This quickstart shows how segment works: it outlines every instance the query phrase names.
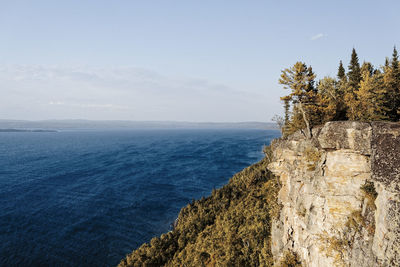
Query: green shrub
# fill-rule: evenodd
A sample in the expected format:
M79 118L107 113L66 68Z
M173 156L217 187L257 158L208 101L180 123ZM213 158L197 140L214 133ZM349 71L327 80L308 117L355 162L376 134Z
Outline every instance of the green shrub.
M277 195L280 187L278 181L267 169L269 159L264 159L238 173L231 178L228 184L219 189L213 190L211 196L197 200L183 208L179 214L175 229L159 238L153 238L149 244L144 244L121 261L120 266L264 266L272 266L273 260L270 248L270 237L271 221L279 215L280 207L277 203Z
M364 193L368 201L368 204L375 210L376 208L375 203L374 203L378 195L378 194L375 189L374 183L371 181L366 181L364 185L361 186L361 189Z
M307 162L307 170L310 171L314 171L316 168L319 161L321 157L321 153L319 150L310 148L306 148L304 152L304 155Z
M301 267L302 265L297 253L296 253L292 251L286 251L284 255L279 264L279 267Z

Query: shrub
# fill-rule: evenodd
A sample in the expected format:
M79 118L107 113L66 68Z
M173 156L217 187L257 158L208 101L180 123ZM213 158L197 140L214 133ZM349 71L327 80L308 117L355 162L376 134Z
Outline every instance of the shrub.
M228 184L219 189L213 190L211 196L194 201L182 209L178 217L176 225L173 231L151 240L150 244L145 244L127 256L125 260L121 261L120 266L271 266L273 262L272 254L270 248L270 232L272 219L279 216L280 207L277 202L277 195L280 188L278 181L266 168L269 162L268 157L238 173L231 178Z

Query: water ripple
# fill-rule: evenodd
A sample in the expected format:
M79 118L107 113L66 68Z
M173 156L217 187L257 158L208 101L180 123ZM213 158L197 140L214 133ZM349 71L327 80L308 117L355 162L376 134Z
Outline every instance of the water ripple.
M236 172L261 158L262 145L279 134L271 131L229 130L222 131L212 130L155 130L149 131L68 132L48 133L0 133L0 249L0 266L103 266L116 265L125 255L144 242L148 242L154 236L167 231L181 208L193 199L208 195L213 188L221 186Z

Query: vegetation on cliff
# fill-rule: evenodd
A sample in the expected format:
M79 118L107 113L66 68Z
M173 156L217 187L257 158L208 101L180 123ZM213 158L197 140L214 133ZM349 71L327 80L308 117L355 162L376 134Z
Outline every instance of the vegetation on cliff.
M178 217L175 229L170 232L154 238L148 244L144 244L139 248L122 260L119 266L271 266L273 262L270 246L271 219L278 216L280 209L276 201L279 188L279 183L267 169L268 157L238 173L231 178L228 184L219 189L213 190L211 196L193 202L182 209Z
M400 70L397 50L394 47L391 59L386 58L385 64L377 69L369 62L365 62L360 66L358 55L353 47L347 74L341 60L339 64L337 77L325 77L316 83L316 76L311 67L302 62L297 62L291 67L283 70L279 82L286 89L291 89L290 94L281 98L284 105L285 117L276 119L281 126L284 135L288 135L300 129L309 137L311 137L311 127L330 121L341 120L364 121L375 121L379 120L400 121Z
M181 210L173 231L152 239L148 244L144 244L121 261L120 266L273 266L274 262L271 250L271 222L279 217L280 207L277 200L280 183L267 168L272 154L268 146L265 151L267 157L232 177L228 184L221 188L213 191L211 196L193 202ZM285 138L299 129L311 140L314 126L323 124L328 121L343 120L370 121L379 120L400 121L400 70L397 51L394 47L392 59L387 59L385 65L375 69L371 63L365 61L360 67L357 52L353 49L347 73L340 60L337 77L325 77L316 83L316 76L311 67L302 62L297 62L290 68L283 70L279 82L287 89L291 90L290 94L281 98L284 104L285 114L284 118L275 117ZM368 182L361 188L368 200L370 212L354 211L348 219L346 231L354 236L365 228L371 233L375 227L369 214L373 214L376 192L373 184ZM314 171L321 156L319 150L307 150L303 152L307 162L307 171ZM292 251L286 251L277 265L284 266L301 266L299 256ZM337 238L329 241L329 246L324 248L328 253L339 252L353 244ZM305 215L302 210L298 215Z

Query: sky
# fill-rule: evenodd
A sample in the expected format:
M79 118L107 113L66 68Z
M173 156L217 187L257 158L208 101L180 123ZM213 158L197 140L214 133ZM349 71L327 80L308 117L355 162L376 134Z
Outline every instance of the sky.
M319 79L327 75L336 76L339 60L348 65L352 48L356 48L360 61L368 60L378 67L383 64L386 56L391 56L394 45L400 46L400 1L310 1L204 0L200 1L176 0L163 1L107 0L47 0L24 1L14 0L0 0L0 119L42 120L47 119L138 120L211 122L270 121L274 115L284 113L279 97L289 93L278 82L281 70L291 66L298 60L312 66Z

